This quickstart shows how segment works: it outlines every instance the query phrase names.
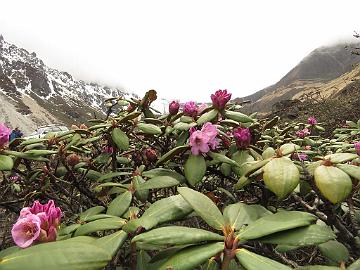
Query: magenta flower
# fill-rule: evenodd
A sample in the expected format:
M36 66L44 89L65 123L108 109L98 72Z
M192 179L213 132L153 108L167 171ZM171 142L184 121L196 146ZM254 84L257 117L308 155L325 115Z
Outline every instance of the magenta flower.
M211 99L213 103L214 108L221 110L225 108L226 103L231 99L231 94L226 92L228 91L226 90L219 90L215 92L216 93L211 95Z
M178 113L180 105L178 101L172 101L169 105L169 111L170 115L176 115Z
M310 133L309 129L305 128L306 129L300 130L295 133L297 137L301 138L305 138L306 136L310 135Z
M251 142L251 133L249 129L248 128L244 128L240 127L233 131L233 135L236 142L237 147L240 149L244 149L248 148Z
M203 126L201 130L199 131L194 128L190 129L190 142L191 150L193 155L198 155L201 153L206 153L210 151L210 147L213 151L218 146L219 142L219 140L215 137L218 135L218 131L216 127L212 124L208 122L203 125Z
M14 225L12 231L12 235L15 243L20 247L24 248L30 245L34 242L47 242L56 240L57 230L59 226L62 213L59 207L55 207L54 201L50 200L47 204L42 205L39 201L35 201L32 207L28 207L24 208L20 211L19 219Z
M318 123L316 118L312 116L310 118L309 116L307 123L308 121L308 124L312 125L316 125Z
M41 222L40 218L36 215L32 214L29 214L24 217L18 220L13 226L11 231L13 239L16 245L22 248L25 248L29 246L39 237L41 230Z
M183 111L185 115L195 117L197 115L198 111L198 107L196 103L192 101L188 102L186 102L184 106Z
M4 147L9 141L9 137L11 133L11 129L6 126L5 124L1 123L0 124L0 148Z
M293 153L292 156L293 159L296 160L303 161L308 160L308 155L304 153Z
M110 146L104 146L102 150L103 150L104 153L111 154L114 152L114 148Z
M360 142L354 142L354 147L356 151L357 154L360 155Z

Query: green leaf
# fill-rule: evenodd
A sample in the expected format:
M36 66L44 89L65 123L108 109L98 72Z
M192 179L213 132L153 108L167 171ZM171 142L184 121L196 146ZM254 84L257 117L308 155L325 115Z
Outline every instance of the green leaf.
M189 123L179 122L174 125L174 129L181 131L186 131L191 130L189 129L193 127L196 126L196 123Z
M174 221L183 218L192 212L192 208L184 199L181 195L175 195L155 202L146 210L140 219L131 220L124 226L123 230L130 232L134 231L139 226L141 226L148 230L154 227L159 224L170 221Z
M203 179L204 176L206 172L206 163L204 157L201 155L193 155L191 154L187 160L184 166L184 171L185 177L189 183L193 186L194 186Z
M334 153L336 154L331 154L324 157L326 159L331 159L329 160L333 163L341 163L345 162L350 161L358 157L358 155L357 154L347 153Z
M360 259L357 260L348 267L347 270L359 270L360 268Z
M243 267L247 270L261 270L259 269L268 270L291 270L291 268L278 262L262 256L258 255L243 248L238 250L237 249L236 256Z
M140 124L137 125L139 129L143 132L147 134L156 135L160 134L162 133L161 129L157 126L153 124L138 123Z
M198 192L189 188L183 187L178 187L178 191L181 195L192 207L197 214L210 226L218 230L222 230L225 225L225 220L220 211L217 207L211 200L211 199L201 193Z
M32 149L34 150L29 150L23 153L26 155L37 156L42 156L46 155L57 154L58 152L59 151L47 150L42 150Z
M260 218L264 216L272 214L272 213L265 208L259 205L249 205L239 202L239 203L228 205L224 210L224 216L227 224L230 224L235 230L239 230L243 225L249 225L251 224Z
M237 162L232 159L231 159L226 156L222 154L213 152L210 152L207 154L215 160L213 161L217 161L219 163L223 162L236 167L239 166Z
M0 264L1 262L1 258L2 258L11 254L20 250L21 250L21 248L17 246L14 246L7 248L0 251Z
M151 258L144 250L139 250L137 253L137 257L136 270L149 270L149 262Z
M192 270L216 254L222 251L224 247L224 243L214 243L203 245L197 246L193 246L180 250L179 252L172 256L160 265L157 269L160 270L172 269L177 270Z
M84 270L96 270L103 269L111 259L108 253L103 249L91 244L65 240L64 241L60 241L35 245L31 247L9 254L11 255L6 256L0 260L0 269L5 270L17 270L21 269L32 270L46 269L57 270L67 270L71 269Z
M64 235L70 234L76 230L77 228L81 226L81 224L74 224L61 228L58 232L58 234L59 236Z
M336 164L336 168L337 167L352 177L360 181L360 167L358 166L347 164Z
M0 155L0 171L11 171L14 165L13 159L11 157L3 155Z
M211 110L210 111L203 114L198 118L197 123L199 125L201 125L207 122L211 122L218 114L218 111L215 109Z
M188 149L189 149L190 146L188 145L182 145L184 146L179 146L174 148L165 154L157 161L156 166L158 166L166 162L175 156Z
M305 266L297 268L295 269L298 270L342 270L338 267L332 266L314 265L311 265L313 266ZM352 270L356 270L358 269L354 269ZM348 267L347 270L349 270Z
M332 261L336 262L337 263L346 262L349 258L349 252L345 246L341 243L337 241L333 240L331 240L318 246L321 253L326 257Z
M105 175L102 175L101 177L97 179L98 182L102 182L109 179L113 179L111 178L127 175L131 175L131 173L127 172L112 172Z
M261 218L251 224L238 234L238 238L241 240L245 239L246 240L254 239L258 238L278 232L295 228L309 225L317 219L314 215L305 212L293 211L282 211L272 215L268 215Z
M121 218L115 217L111 217L113 218L108 218L96 220L85 224L78 228L75 232L74 236L78 236L85 235L98 231L108 230L115 229L120 229L126 222L126 220Z
M97 215L93 215L86 217L85 217L83 221L88 222L89 222L100 219L115 217L113 215L101 214L95 214Z
M151 189L155 189L171 187L181 184L176 179L168 176L159 176L150 179L143 183L138 186L137 190Z
M169 226L151 230L151 231L143 233L134 237L132 242L139 242L152 244L157 245L179 245L194 244L206 241L223 241L224 237L215 233L200 229L195 228L191 228L179 226Z
M121 216L127 211L131 203L132 199L132 194L130 191L126 191L126 192L118 196L109 204L106 214L120 217Z
M185 178L184 176L180 174L175 171L169 169L161 168L154 168L154 169L147 171L143 172L142 175L143 176L150 178L153 178L159 176L168 176L174 178L180 182L180 183L184 182Z
M123 244L127 238L127 233L121 230L119 231L114 233L98 239L93 242L94 245L99 247L105 250L112 257L116 254L118 250Z
M102 213L105 209L105 207L101 206L97 206L90 208L85 211L79 215L79 217L80 221L84 221L87 217L94 215L96 215Z
M129 141L128 137L123 131L118 128L114 128L112 132L111 133L112 139L113 141L120 150L128 150L129 146Z
M297 247L315 245L320 244L336 238L336 236L332 230L328 226L314 225L309 225L311 226L302 227L273 234L269 236L257 240L265 243L276 244L292 246L296 246Z
M229 111L225 111L225 117L233 120L238 122L245 123L250 122L254 122L254 119L250 118L250 117L244 114L239 112Z
M301 148L297 145L292 143L287 143L289 144L285 144L280 147L281 152L284 156L292 153Z

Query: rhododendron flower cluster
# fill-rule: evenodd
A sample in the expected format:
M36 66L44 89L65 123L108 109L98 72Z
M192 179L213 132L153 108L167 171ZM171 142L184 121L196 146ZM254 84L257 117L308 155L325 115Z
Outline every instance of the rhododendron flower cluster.
M360 142L354 142L354 146L357 154L360 155Z
M293 159L296 160L303 161L308 160L308 155L304 153L293 153L292 156Z
M189 101L184 104L183 110L184 114L188 116L195 117L198 113L198 108L197 104L193 101Z
M316 118L312 116L310 118L309 116L307 123L308 121L308 124L312 125L316 125L318 123Z
M211 98L214 108L221 110L225 108L226 103L231 99L231 94L226 92L228 91L226 90L219 90L214 93L216 94L212 94L211 97Z
M206 153L210 151L210 149L214 150L219 144L219 140L215 137L218 135L218 131L216 127L212 124L208 122L203 125L203 126L201 130L197 130L193 127L190 131L190 141L191 151L193 155L198 155L201 153Z
M20 247L25 248L36 242L47 242L56 240L57 230L59 226L61 218L62 213L59 207L55 207L54 201L50 200L47 204L42 205L39 201L35 201L32 207L27 207L22 209L19 217L17 221L13 226L11 231L14 242Z
M4 147L9 141L9 136L11 133L11 129L6 126L5 124L1 123L0 124L0 148Z
M236 144L239 149L245 149L250 146L251 140L251 133L249 129L247 128L243 128L239 127L233 131L233 134Z
M172 101L169 105L169 111L170 115L176 115L178 113L180 106L179 102L177 101Z
M295 133L297 137L301 138L305 138L306 136L310 135L310 132L308 128L304 128L306 129L300 130Z

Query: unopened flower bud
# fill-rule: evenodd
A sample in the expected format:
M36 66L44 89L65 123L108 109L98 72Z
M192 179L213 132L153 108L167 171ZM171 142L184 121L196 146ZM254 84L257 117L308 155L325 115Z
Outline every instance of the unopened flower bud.
M178 113L180 105L178 101L172 101L169 105L169 111L170 115L176 115Z
M80 159L78 155L74 153L72 154L71 154L68 156L67 156L66 160L69 166L74 166L79 163Z

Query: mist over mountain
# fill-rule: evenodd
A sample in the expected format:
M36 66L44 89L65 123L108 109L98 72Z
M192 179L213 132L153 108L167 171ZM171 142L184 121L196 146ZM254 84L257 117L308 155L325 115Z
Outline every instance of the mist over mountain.
M20 48L13 44L9 43L0 34L0 122L4 122L12 127L18 126L26 132L31 132L39 125L54 123L63 123L67 125L83 122L95 115L100 116L104 114L105 110L103 102L106 98L127 95L127 93L121 89L117 88L112 88L92 82L87 82L73 78L71 74L48 67L42 60L38 58L35 52L30 53L26 49Z

